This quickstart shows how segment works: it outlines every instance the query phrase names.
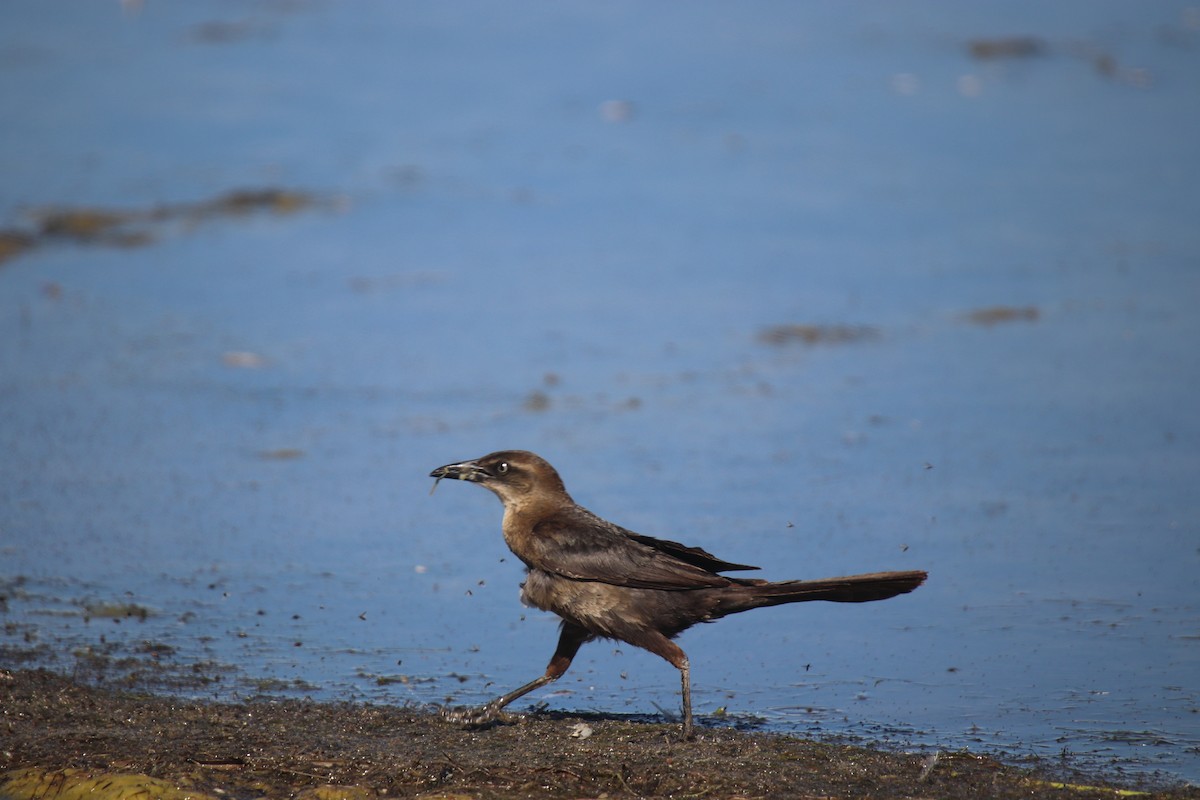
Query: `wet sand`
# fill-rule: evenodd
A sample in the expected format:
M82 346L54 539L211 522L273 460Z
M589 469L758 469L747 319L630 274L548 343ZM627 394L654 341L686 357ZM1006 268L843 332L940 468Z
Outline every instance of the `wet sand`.
M209 703L84 685L45 670L0 671L0 798L246 797L364 798L381 796L462 798L585 797L1027 798L1032 797L1109 798L1123 796L1200 798L1200 788L1121 785L1106 777L1063 774L1048 763L1019 767L967 752L912 754L725 729L704 729L696 742L680 742L677 726L595 715L540 714L472 730L445 721L427 709L268 699L237 703Z

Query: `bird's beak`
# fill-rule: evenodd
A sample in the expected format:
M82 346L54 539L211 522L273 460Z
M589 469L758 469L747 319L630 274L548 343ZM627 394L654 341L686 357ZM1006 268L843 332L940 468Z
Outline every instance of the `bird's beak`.
M453 479L477 482L490 476L488 472L478 465L477 461L466 461L436 468L429 475L437 479Z

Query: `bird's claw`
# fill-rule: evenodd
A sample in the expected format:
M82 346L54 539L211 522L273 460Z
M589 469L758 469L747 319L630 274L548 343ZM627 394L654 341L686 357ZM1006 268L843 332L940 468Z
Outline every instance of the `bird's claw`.
M488 703L482 706L474 707L446 707L441 710L441 716L448 721L471 726L485 725L496 722L509 720L511 716L502 711L502 707L494 703Z

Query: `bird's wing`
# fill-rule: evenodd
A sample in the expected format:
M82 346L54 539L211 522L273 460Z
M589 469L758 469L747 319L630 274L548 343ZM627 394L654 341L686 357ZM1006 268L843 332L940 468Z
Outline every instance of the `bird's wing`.
M725 564L699 549L636 535L585 512L554 515L535 524L521 555L530 565L542 570L577 580L594 581L625 587L667 590L680 590L728 586L735 582L704 567L703 563Z
M624 531L627 536L641 543L686 562L713 572L745 570L758 570L760 567L729 562L718 558L698 547L691 547L672 541L639 534L629 531Z

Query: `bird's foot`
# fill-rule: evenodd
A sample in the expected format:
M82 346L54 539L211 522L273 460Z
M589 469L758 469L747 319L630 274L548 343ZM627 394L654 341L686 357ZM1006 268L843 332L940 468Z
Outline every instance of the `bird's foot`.
M507 713L502 710L503 706L494 701L478 707L447 707L441 709L441 716L448 721L471 726L480 726L498 722L506 722L514 719L513 715Z

